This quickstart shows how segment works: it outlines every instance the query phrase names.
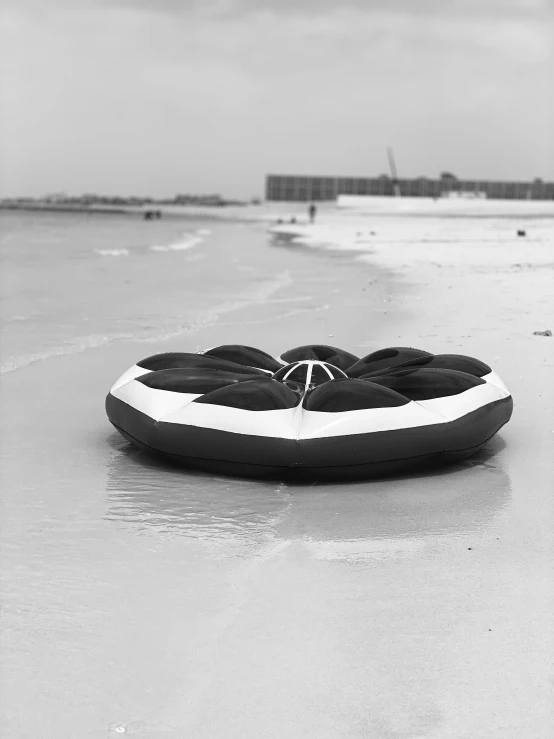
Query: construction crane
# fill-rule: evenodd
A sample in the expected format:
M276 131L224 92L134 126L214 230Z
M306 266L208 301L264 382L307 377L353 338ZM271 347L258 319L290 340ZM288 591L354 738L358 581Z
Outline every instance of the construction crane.
M392 147L387 147L387 154L393 187L394 196L399 197L401 196L400 186L399 185L397 171L393 152Z

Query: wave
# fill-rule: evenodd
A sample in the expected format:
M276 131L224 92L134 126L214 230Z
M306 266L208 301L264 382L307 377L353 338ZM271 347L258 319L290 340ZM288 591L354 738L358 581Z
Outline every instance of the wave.
M174 242L167 244L153 245L148 247L150 251L159 252L167 252L186 251L199 245L204 242L204 237L210 235L211 231L207 229L199 229L192 233L186 232L182 234L180 239ZM98 256L113 257L129 256L130 250L126 248L122 247L120 248L113 248L95 249L94 251Z
M125 248L116 248L114 249L99 249L95 250L95 253L101 256L113 256L111 257L127 256L130 254L129 250Z
M165 245L153 245L149 247L151 251L159 252L182 251L190 249L202 243L204 240L197 230L196 235L187 233L183 234L183 240L178 241Z
M135 331L122 332L111 334L93 334L76 337L60 345L50 347L40 352L6 359L0 366L0 374L11 372L38 362L66 355L71 355L119 341L142 342L148 343L164 341L208 327L217 323L220 315L264 302L279 290L292 284L292 278L289 271L277 275L272 279L265 281L241 299L222 303L191 317L189 322L166 326L161 330L156 327L143 328Z
M30 320L29 316L22 315L20 314L16 314L14 315L3 317L1 318L2 322L6 323L26 321Z

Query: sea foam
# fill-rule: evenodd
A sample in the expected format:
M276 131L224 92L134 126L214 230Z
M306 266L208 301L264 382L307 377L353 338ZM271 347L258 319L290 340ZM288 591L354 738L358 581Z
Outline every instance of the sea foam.
M189 233L184 233L181 240L165 245L154 245L150 246L150 251L160 252L185 251L194 247L202 243L204 240L197 232L197 236Z
M101 256L112 256L110 257L129 256L129 250L125 248L116 248L114 249L99 249L95 250L95 253Z

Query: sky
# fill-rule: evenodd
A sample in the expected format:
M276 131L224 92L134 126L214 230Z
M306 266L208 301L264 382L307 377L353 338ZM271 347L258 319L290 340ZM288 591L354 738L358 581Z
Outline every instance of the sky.
M437 176L445 170L467 179L554 179L554 0L214 0L3 0L0 12L0 196L37 196L59 192L165 196L181 193L219 193L228 197L246 198L262 195L266 173L372 177L387 172L386 146L393 147L400 176Z

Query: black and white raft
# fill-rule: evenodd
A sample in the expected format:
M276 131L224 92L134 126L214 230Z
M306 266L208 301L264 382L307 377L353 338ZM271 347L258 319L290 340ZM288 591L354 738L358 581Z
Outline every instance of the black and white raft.
M252 347L226 344L200 353L165 353L142 360L125 372L112 387L105 402L108 418L121 434L140 448L201 469L250 476L272 476L297 471L321 477L346 478L399 473L422 463L442 464L466 458L483 446L511 417L513 402L508 389L492 369L477 359L461 355L431 353L413 348L387 348L361 358L335 347L313 345L294 348L277 358Z

